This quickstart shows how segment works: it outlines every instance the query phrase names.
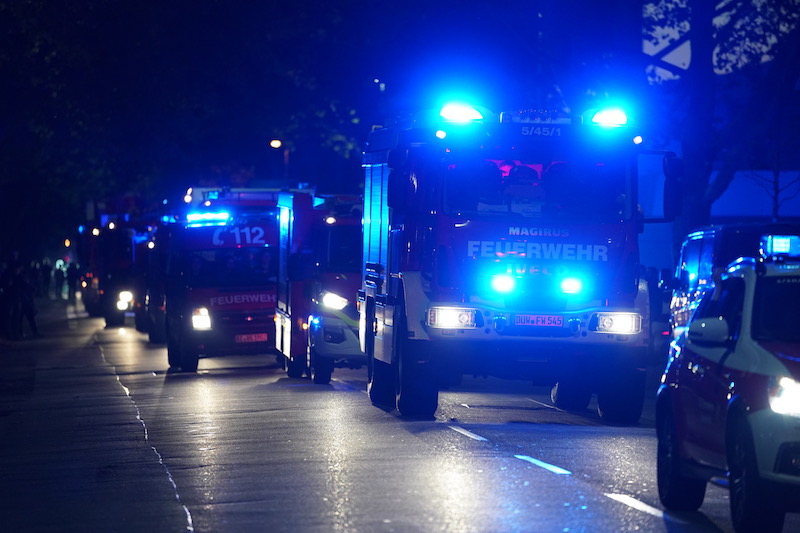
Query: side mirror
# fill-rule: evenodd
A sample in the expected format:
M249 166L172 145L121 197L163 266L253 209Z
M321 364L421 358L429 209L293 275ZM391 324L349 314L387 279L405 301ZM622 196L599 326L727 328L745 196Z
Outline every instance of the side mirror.
M691 321L687 331L687 337L690 342L710 346L723 345L729 340L730 336L729 326L727 320L721 317L710 317L708 318L703 318Z

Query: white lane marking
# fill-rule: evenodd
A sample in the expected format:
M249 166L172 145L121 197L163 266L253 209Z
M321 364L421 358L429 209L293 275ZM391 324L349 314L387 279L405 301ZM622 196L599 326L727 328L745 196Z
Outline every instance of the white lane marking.
M447 426L451 429L476 441L488 441L488 439L486 438L471 432L465 429L455 426Z
M555 410L559 410L558 408L552 405L541 402L537 400L531 398L527 398L528 400L541 406L549 408Z
M106 364L110 367L115 377L118 384L122 389L128 399L132 404L136 412L136 418L142 427L144 439L156 456L158 462L165 472L170 483L173 488L174 494L177 502L182 507L186 517L186 532L194 533L193 521L192 516L188 508L183 502L179 493L177 485L170 470L164 461L162 455L154 445L150 442L147 425L141 415L140 410L128 387L123 385L115 366L110 364L106 357L102 346L98 346L102 360Z
M690 523L669 514L666 514L661 510L646 504L628 495L620 494L607 493L606 496L614 500L624 504L632 508L661 519L666 519L670 521L685 524Z
M545 469L553 473L563 475L571 475L571 472L555 465L553 465L525 455L516 455L513 457L530 463Z

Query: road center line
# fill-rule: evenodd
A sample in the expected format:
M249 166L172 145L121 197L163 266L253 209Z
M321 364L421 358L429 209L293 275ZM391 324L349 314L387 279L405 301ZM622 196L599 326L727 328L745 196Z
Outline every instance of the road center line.
M661 510L646 504L628 495L607 493L606 496L614 500L624 504L632 508L651 515L661 519L666 519L678 523L687 524L689 523L669 514L666 514Z
M476 441L489 441L486 438L471 432L465 429L455 426L447 426L451 429Z
M571 475L571 472L555 465L553 465L525 455L516 455L513 457L530 463L545 469L553 473L563 475Z

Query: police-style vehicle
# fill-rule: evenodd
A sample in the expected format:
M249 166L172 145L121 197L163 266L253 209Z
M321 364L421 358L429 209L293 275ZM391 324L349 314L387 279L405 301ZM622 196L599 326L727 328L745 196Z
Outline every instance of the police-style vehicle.
M671 344L669 358L658 393L656 418L658 439L657 470L659 495L664 507L673 510L696 510L702 505L708 480L727 477L730 490L730 505L733 524L737 533L781 531L786 513L800 511L800 326L800 235L766 235L761 239L761 256L740 258L731 263L712 290L706 291L683 331Z

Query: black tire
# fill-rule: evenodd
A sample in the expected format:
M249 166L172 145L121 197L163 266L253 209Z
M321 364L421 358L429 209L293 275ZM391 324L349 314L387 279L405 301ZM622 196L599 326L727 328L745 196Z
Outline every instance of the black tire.
M372 404L384 408L390 407L394 409L396 405L396 377L392 366L381 361L376 360L371 356L368 361L368 369L369 378L367 388L368 395Z
M708 480L688 477L682 473L683 461L679 455L674 416L670 406L665 406L659 412L656 420L658 441L657 448L657 482L660 501L666 509L677 511L695 511L700 508L704 500Z
M554 405L560 409L571 411L576 411L585 410L588 406L591 400L592 392L588 385L582 380L575 377L570 379L564 379L558 382L552 387L550 396Z
M602 389L598 394L598 414L605 423L619 425L632 425L637 424L643 411L646 383L646 371L639 369L632 368L619 370L613 377L607 380Z
M736 533L779 533L783 530L785 511L780 504L776 494L772 493L761 481L756 460L752 434L745 420L741 417L737 417L732 421L728 436L728 453L730 504L732 522Z
M302 378L307 370L306 361L298 358L291 360L287 357L285 359L285 366L287 374L290 378Z
M329 359L320 358L313 347L309 346L308 351L308 364L310 371L311 378L313 383L325 385L330 383L334 369L333 361Z
M179 352L181 355L181 361L180 365L183 372L196 372L199 364L199 353L195 350L185 346L180 346Z
M168 363L170 368L176 368L181 366L181 355L179 351L179 346L177 342L173 339L169 339L167 346L167 351Z
M397 407L402 415L413 418L433 419L438 406L438 393L437 382L433 374L432 364L428 358L419 356L425 352L405 338L405 328L398 328L397 345L399 366L398 371L399 375L398 384Z

